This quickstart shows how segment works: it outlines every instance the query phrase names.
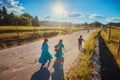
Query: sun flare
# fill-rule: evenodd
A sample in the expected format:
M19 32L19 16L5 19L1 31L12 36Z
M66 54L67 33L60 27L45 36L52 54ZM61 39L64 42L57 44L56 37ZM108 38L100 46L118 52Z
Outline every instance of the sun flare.
M53 6L53 13L58 16L64 16L62 15L66 14L65 7L61 4L57 4Z

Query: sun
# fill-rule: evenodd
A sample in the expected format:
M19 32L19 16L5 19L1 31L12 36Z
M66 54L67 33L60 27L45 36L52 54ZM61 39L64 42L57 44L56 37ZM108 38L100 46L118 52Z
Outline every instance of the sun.
M64 6L61 4L57 4L53 6L53 13L58 16L61 16L65 14L66 12Z
M61 15L62 15L64 11L62 6L60 5L56 5L56 7L54 7L54 12L55 14L60 16Z

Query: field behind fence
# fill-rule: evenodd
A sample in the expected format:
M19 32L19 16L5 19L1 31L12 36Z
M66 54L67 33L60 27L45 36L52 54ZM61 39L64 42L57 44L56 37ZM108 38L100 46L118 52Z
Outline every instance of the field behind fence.
M110 51L112 52L120 68L120 27L111 26L113 27L109 27L103 28L103 30L102 34Z
M32 26L0 26L0 49L13 46L18 45L20 45L24 43L25 42L29 42L33 41L37 39L44 38L46 38L58 35L63 35L76 31L82 30L84 28L82 27L50 27L42 26L38 27Z

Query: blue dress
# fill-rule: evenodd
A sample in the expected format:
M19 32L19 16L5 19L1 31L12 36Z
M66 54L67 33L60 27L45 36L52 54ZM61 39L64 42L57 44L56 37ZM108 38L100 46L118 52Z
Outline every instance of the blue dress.
M62 49L63 47L64 49L64 45L62 43L60 44L59 45L60 49L56 51L55 56L55 57L59 58L62 57L63 54Z
M46 43L42 46L41 50L42 48L42 52L41 55L39 59L39 63L45 64L47 61L52 59L52 57L49 51L48 50L49 48L47 43Z

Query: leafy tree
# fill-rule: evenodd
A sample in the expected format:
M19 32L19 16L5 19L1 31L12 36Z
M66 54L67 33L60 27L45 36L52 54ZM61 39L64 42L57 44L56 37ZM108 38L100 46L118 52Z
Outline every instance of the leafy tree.
M9 23L9 25L13 26L17 25L18 18L14 13L10 13L9 18L10 25Z
M21 14L21 16L28 17L30 19L31 19L31 15L28 13L23 13L25 14Z
M31 26L32 24L31 25L31 20L27 17L21 16L23 17L19 17L18 21L18 25L25 26Z
M0 8L0 25L6 26L10 25L14 26L18 25L19 26L32 26L30 25L36 26L40 26L40 22L37 16L35 16L35 18L28 13L20 14L22 15L18 16L13 13L8 14L7 11L6 7L3 6L1 10Z
M32 19L32 25L35 26L40 26L40 22L38 17L36 15L35 18Z

